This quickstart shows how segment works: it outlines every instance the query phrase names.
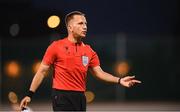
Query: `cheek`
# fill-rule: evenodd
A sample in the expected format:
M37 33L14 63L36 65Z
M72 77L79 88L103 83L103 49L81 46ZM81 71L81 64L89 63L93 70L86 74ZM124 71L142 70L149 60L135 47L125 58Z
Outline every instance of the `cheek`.
M73 31L75 33L77 33L78 30L74 28Z
M78 33L80 33L81 29L80 31L80 28L76 28L74 31Z

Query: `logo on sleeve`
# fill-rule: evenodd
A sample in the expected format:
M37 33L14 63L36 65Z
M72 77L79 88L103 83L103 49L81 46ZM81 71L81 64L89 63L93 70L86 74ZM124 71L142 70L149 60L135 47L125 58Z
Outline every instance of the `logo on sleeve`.
M85 67L88 63L89 61L89 58L86 56L82 56L82 62Z

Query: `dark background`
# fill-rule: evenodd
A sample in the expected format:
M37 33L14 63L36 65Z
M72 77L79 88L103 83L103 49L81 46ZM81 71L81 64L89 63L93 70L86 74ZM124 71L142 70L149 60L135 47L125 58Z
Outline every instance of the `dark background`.
M1 102L8 102L7 94L11 91L16 92L20 100L24 96L30 85L33 75L31 71L31 67L34 62L38 60L41 60L48 45L54 40L62 38L67 35L66 29L64 23L64 16L68 13L75 10L81 11L86 14L88 25L88 33L84 41L92 46L99 56L101 63L101 67L106 71L110 73L115 74L114 66L116 62L122 59L125 59L131 62L131 68L130 75L135 75L137 79L141 80L143 84L141 84L129 89L121 88L125 95L122 96L124 101L180 101L180 90L179 86L180 74L179 70L180 54L179 49L180 45L180 14L179 9L180 5L178 0L74 0L72 1L66 0L0 0L0 10L1 14L0 21L0 38L1 64ZM117 91L119 91L117 85L105 83L96 79L90 74L88 74L87 90L90 90L94 92L96 96L94 102L120 101L123 99L118 99ZM35 100L49 100L51 92L51 73L42 83L35 96ZM15 78L8 77L4 71L4 68L6 61L16 60L22 65L22 71L19 77ZM47 18L52 15L57 15L61 17L61 25L54 29L50 29L46 24ZM18 35L12 37L8 30L12 24L19 24L20 28ZM122 57L118 55L122 48L117 38L123 38L124 53Z

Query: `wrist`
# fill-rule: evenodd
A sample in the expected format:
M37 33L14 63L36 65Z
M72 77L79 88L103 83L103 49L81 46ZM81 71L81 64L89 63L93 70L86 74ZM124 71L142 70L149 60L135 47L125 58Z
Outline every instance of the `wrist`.
M29 90L26 95L27 96L31 98L31 100L34 94L34 92L30 90Z
M121 78L118 79L118 84L121 84Z

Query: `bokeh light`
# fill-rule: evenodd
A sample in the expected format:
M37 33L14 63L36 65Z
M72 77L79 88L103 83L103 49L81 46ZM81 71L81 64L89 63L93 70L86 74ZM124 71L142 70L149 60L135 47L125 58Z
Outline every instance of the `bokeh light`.
M118 62L116 65L115 70L117 75L121 77L123 77L127 75L130 70L130 66L128 62L124 61L120 61L122 62Z
M53 15L49 17L47 21L48 27L52 28L56 28L60 23L60 18L58 16L54 15Z
M41 61L36 61L32 66L32 72L35 74L38 70L39 67L41 63Z
M91 91L86 91L85 94L87 103L91 103L94 99L95 98L95 94Z
M9 91L8 97L9 101L14 104L15 103L19 102L18 101L18 98L16 94L16 93L11 91L10 93Z
M9 31L12 37L13 35L13 37L16 36L17 36L20 30L19 24L12 24L9 29Z
M11 77L17 77L20 73L20 65L17 63L19 62L13 61L6 63L5 67L5 71L8 76Z

